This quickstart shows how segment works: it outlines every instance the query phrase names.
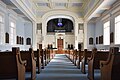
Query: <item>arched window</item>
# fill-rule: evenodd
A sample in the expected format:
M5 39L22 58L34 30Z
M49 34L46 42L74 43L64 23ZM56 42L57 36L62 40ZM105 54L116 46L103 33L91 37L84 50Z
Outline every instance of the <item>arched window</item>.
M114 39L115 37L115 44L120 44L120 15L119 15L115 17L115 25L114 23L115 27L115 32L114 35L115 33Z
M10 36L10 43L11 45L15 44L14 40L15 42L16 29L16 21L11 18L9 22L9 26L10 34L9 32Z
M99 44L103 44L103 35L102 35L100 36L99 37Z
M70 44L68 44L68 49L70 49Z
M6 31L5 36L5 43L9 43L9 35Z
M24 42L24 38L22 36L22 41L21 43L23 46Z
M89 39L89 45L93 45L93 38L91 36Z
M31 45L31 38L27 38L26 41L26 45Z
M16 43L19 44L19 36L17 36L16 39Z
M22 44L22 37L20 37L20 44Z
M104 23L103 26L103 30L104 34L103 32L104 37L104 38L103 37L102 35L101 38L102 39L103 39L103 40L102 41L101 39L101 44L103 44L103 41L104 41L104 45L110 45L110 21L108 21Z
M71 49L75 49L73 47L73 44L71 44Z
M98 44L98 37L96 37L96 44Z
M110 43L113 43L114 41L114 33L112 31L110 34Z

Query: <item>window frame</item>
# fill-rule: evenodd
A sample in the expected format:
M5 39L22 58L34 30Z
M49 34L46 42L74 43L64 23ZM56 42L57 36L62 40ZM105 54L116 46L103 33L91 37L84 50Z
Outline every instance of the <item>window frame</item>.
M15 44L16 40L15 41L16 37L15 38L16 34L16 21L12 18L10 18L9 23L9 34L10 44L13 45ZM14 26L11 25L11 21L14 25ZM11 32L12 29L13 32Z
M114 36L115 40L115 44L117 44L115 45L120 44L120 40L119 42L120 36L119 38L120 34L120 31L119 33L120 27L119 29L120 19L120 14L116 16L115 15L114 21L114 25L115 27L114 26L115 30L114 28L115 32L114 30L115 34L115 38ZM116 20L119 16L119 20L117 22ZM117 27L119 28L116 29L116 27ZM119 25L117 26L115 25Z
M103 23L103 45L110 45L110 20L107 20L107 21ZM108 33L107 34L107 32L108 32Z
M4 13L0 12L0 16L2 17L2 21L0 21L0 44L4 44L5 42L5 17ZM2 28L1 26L2 24ZM1 31L1 29L2 29L2 30Z

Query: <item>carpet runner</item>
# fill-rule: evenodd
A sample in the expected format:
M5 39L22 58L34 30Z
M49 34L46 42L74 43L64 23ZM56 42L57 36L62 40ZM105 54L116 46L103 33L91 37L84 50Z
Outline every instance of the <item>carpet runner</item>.
M37 74L36 80L88 80L87 75L88 74L82 74L79 68L78 70L76 66L74 66L74 64L65 56L67 55L61 54L56 54L54 58L55 59L52 59L48 65L42 70L40 74Z

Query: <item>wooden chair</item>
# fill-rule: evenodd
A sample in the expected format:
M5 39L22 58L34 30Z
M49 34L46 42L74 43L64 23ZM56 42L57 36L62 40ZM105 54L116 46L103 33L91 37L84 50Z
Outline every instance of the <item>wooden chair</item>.
M29 51L20 51L22 60L27 60L27 64L25 68L26 68L26 72L31 72L31 80L34 80L36 77L36 60L34 56L34 53L32 48L29 48Z
M119 51L118 53L119 49L118 47L111 47L110 50L110 52L107 60L105 61L100 61L101 77L101 80L120 80L120 55Z
M5 52L0 52L0 65L1 63L0 68L0 79L11 79L15 78L17 80L25 80L25 69L26 61L22 61L21 58L19 48L17 48L13 47L12 50L12 52L9 51Z

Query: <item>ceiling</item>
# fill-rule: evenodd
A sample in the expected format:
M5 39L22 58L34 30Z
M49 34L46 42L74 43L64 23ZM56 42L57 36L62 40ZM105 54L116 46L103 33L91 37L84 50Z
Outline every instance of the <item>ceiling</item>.
M88 16L82 15L85 13L83 13L87 6L92 0L22 0L28 3L32 4L33 9L37 10L36 11L36 15L37 17L41 17L46 13L50 11L60 10L73 12L77 14L78 16L82 16L82 17L84 16L88 18ZM101 5L99 5L94 12L90 11L91 12L92 12L90 16L89 15L89 19L95 18L94 19L97 17L101 17L100 16L105 10L110 9L110 7L115 1L119 1L117 0L104 0ZM19 10L11 1L12 0L0 0L3 1L6 5L7 3L7 8L11 9L13 10L21 16L21 17L26 18L27 18L22 11Z
M45 13L52 10L62 10L74 12L79 15L81 15L81 14L83 11L84 7L86 3L87 2L90 0L32 0L35 5L37 9L37 13L40 17L41 16Z

